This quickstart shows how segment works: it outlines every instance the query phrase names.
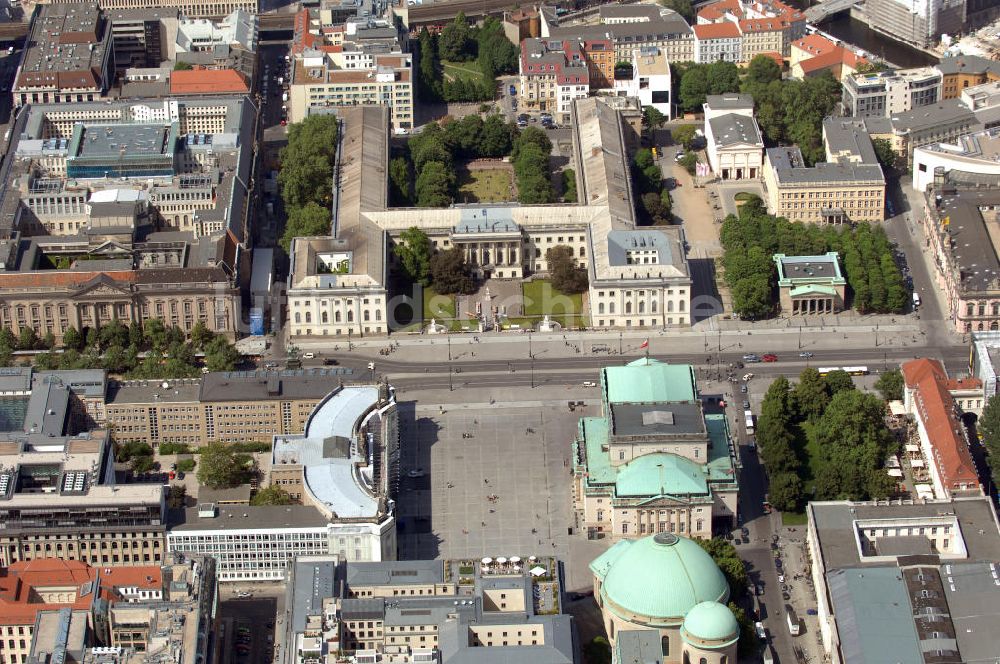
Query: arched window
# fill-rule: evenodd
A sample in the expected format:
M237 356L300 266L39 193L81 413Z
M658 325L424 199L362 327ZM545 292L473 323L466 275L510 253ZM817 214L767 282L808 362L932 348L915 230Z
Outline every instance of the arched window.
M381 321L382 317L381 316L381 311L380 309L376 309L375 314L376 321Z
M306 312L305 315L305 319L306 323L311 323L312 319L311 312Z
M295 323L301 323L301 317L300 312L295 312Z
M598 305L598 313L600 314L604 314L605 312L605 303L601 301Z
M324 323L325 324L329 322L329 318L328 313L327 311L323 311L321 314L321 319L323 324Z
M638 313L641 314L645 313L645 302L641 300L638 304Z
M1000 315L1000 303L993 302L992 307L992 315L995 316Z
M363 318L366 323L370 320L370 311L366 309L363 313Z
M699 660L699 664L708 664L708 662L707 658L703 657L702 656Z
M354 320L353 312L354 311L350 310L347 313L347 322L353 322Z
M615 303L610 301L609 306L609 314L615 314Z
M631 314L632 312L632 305L631 301L626 301L625 306L625 314Z
M674 310L674 304L673 300L668 300L667 303L667 312L671 314Z
M661 652L663 657L667 657L670 653L669 642L669 636L663 636L661 639Z
M657 313L658 309L658 303L656 299L653 299L651 303L651 312L653 313Z
M684 312L686 308L686 301L683 299L679 301L679 312Z
M335 322L340 324L341 320L341 312L336 310L335 315Z
M967 308L966 315L968 316L972 316L974 315L975 307L974 303L969 303L967 304Z

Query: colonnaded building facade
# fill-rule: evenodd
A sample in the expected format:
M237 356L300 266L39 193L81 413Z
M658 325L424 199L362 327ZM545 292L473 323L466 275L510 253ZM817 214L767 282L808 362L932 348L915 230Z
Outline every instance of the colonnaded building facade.
M426 232L436 249L462 248L475 273L483 278L516 279L547 270L546 251L557 245L567 245L589 276L590 326L597 328L658 328L690 325L691 281L682 229L671 227L638 229L624 132L629 130L617 110L596 99L581 99L572 105L573 158L580 204L539 205L495 204L451 207L443 209L388 208L389 112L381 107L342 108L331 236L294 238L291 246L288 296L290 337L295 339L388 333L392 314L387 291L389 248L404 231L414 226Z

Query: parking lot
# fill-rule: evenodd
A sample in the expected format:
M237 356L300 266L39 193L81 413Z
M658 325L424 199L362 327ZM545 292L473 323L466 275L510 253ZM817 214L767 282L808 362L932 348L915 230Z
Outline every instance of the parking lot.
M221 655L219 664L269 664L280 655L281 644L275 644L276 625L280 629L284 616L284 587L280 585L254 584L243 589L239 584L227 585L220 588L219 614L222 625L218 633Z

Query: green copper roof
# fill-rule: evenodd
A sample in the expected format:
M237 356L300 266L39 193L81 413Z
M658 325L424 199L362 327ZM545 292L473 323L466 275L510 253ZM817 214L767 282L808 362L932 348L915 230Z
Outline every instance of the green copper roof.
M790 289L790 295L791 297L810 294L820 294L830 296L836 295L835 287L818 285L804 285Z
M736 641L739 635L739 626L735 617L730 609L726 606L717 602L706 601L696 605L685 616L681 633L682 638L686 640L688 635L696 639L723 642L713 646L717 648L725 647Z
M704 494L708 493L705 468L691 460L684 457L668 453L654 453L641 456L619 467L616 485L616 495L620 497L642 497L646 496Z
M728 601L729 589L725 577L708 554L694 541L668 533L659 534L637 540L622 540L591 563L591 569L603 582L601 590L602 596L611 603L608 607L619 613L632 613L649 618L655 624L677 624L697 604L707 601Z
M608 367L604 369L604 381L606 386L608 403L645 403L671 401L691 401L696 398L695 381L691 365L683 364L672 365L663 363L653 358L643 358L622 366Z

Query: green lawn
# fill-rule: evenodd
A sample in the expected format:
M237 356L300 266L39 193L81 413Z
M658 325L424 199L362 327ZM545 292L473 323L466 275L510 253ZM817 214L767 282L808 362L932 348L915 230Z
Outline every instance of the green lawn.
M428 324L432 318L436 319L444 325L444 319L454 319L456 315L456 306L454 296L448 295L439 295L433 289L428 287L423 290L423 319L425 324Z
M464 168L459 171L458 201L465 203L490 203L507 202L513 200L512 191L512 175L510 171L499 169L493 169L470 171Z
M788 512L782 512L782 524L785 526L795 526L806 525L808 521L806 513L804 511L800 513Z
M549 315L552 320L560 323L564 328L573 327L587 326L589 322L583 314L582 294L566 295L554 289L549 281L536 279L530 282L526 282L522 285L523 307L524 318L539 322L544 315Z
M479 81L483 79L483 75L481 69L473 62L454 62L442 60L441 63L446 80L464 79L468 81Z

